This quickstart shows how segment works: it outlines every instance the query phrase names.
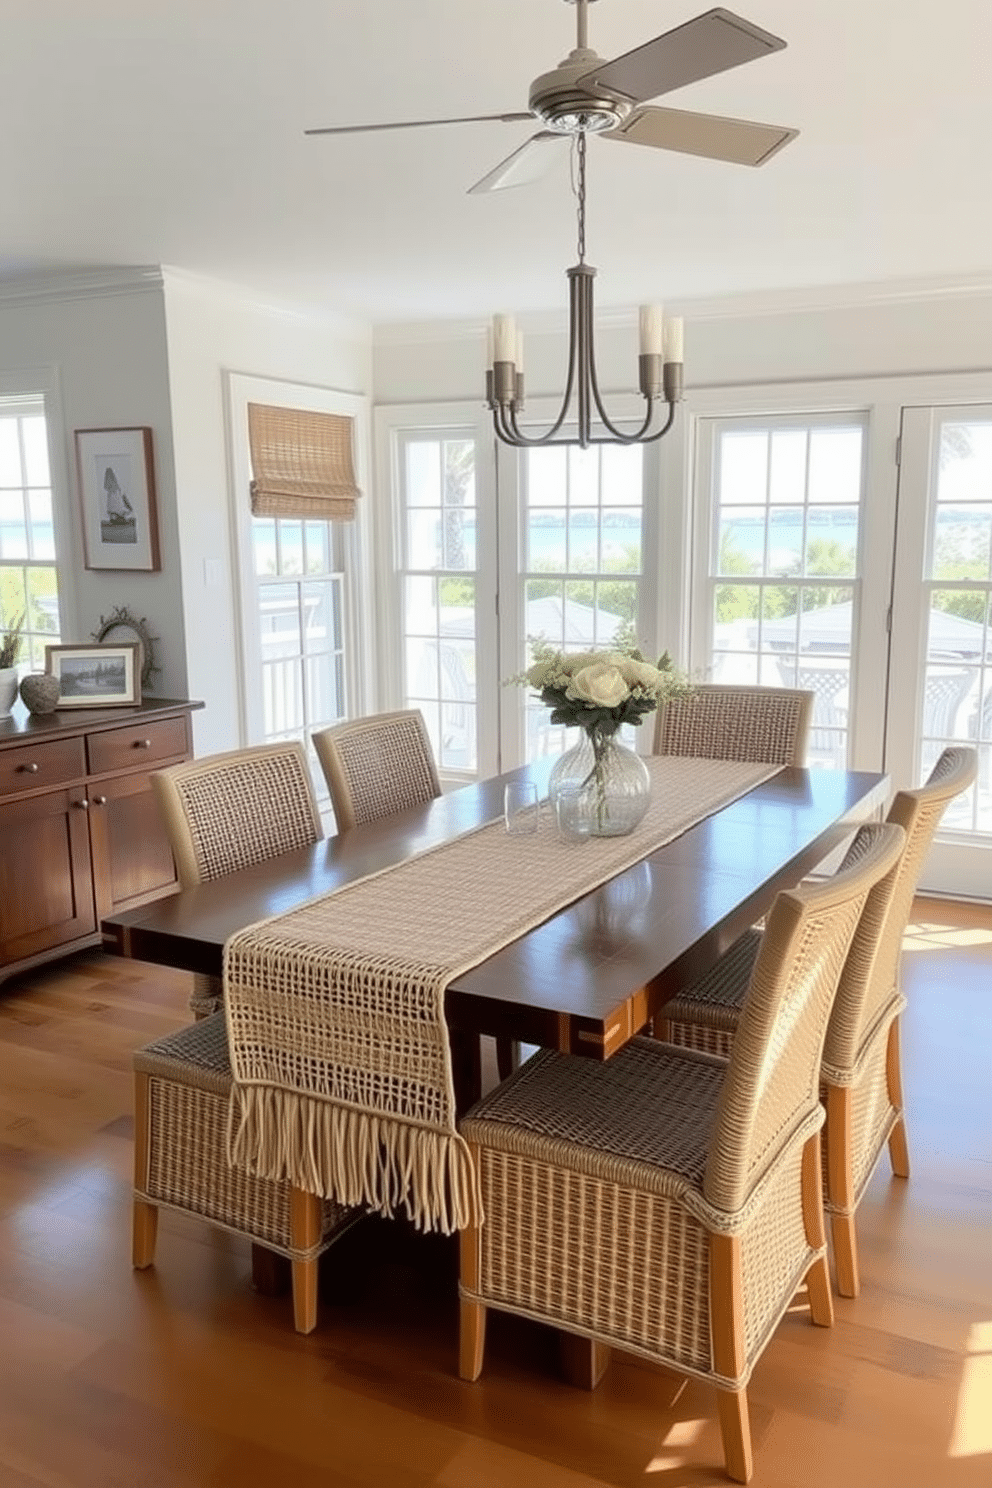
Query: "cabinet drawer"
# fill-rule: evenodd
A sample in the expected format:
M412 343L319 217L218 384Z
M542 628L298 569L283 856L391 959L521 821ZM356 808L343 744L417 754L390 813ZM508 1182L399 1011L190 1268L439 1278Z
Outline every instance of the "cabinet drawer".
M78 778L85 773L83 740L79 737L24 744L14 748L0 750L0 796L9 796L23 792L61 784Z
M139 766L146 766L157 761L185 755L188 749L185 716L157 721L140 723L126 727L87 735L87 746L90 774L101 774Z

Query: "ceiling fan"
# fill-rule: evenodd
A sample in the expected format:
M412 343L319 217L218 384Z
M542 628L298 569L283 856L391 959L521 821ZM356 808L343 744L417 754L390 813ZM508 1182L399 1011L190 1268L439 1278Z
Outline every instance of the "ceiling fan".
M628 142L751 166L761 165L798 135L794 129L700 113L643 106L646 100L665 95L689 84L783 49L787 43L727 9L716 7L608 62L587 45L587 0L565 0L577 7L577 46L554 70L539 75L531 85L527 112L307 129L306 135L348 134L464 123L537 121L544 127L469 189L473 193L489 192L535 180L552 162L547 146L569 136L597 132L607 140Z

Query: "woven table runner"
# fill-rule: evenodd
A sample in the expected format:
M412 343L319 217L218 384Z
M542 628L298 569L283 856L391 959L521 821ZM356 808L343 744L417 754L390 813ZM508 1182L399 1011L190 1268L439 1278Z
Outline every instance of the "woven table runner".
M507 835L502 822L487 825L295 909L244 928L227 941L224 958L225 1003L233 1077L228 1139L231 1164L347 1204L364 1205L390 1215L401 1204L417 1226L450 1232L482 1217L475 1175L455 1120L455 1101L444 1009L444 989L453 979L777 772L777 766L666 757L645 759L652 776L651 804L644 819L631 835L566 844L555 836L548 806L542 807L540 830L532 835Z

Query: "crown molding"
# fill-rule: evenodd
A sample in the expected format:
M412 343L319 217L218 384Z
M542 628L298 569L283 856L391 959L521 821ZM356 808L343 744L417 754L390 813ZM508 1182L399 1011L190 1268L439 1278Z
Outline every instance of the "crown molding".
M158 265L73 270L24 276L5 280L0 277L0 303L41 303L109 297L125 294L159 292L164 279Z
M942 279L895 280L750 292L724 296L666 299L666 308L692 321L733 320L811 313L830 313L847 309L866 309L905 304L939 303L992 297L992 275L985 273ZM477 340L486 333L489 317L446 321L389 323L373 326L373 346ZM528 335L563 335L567 329L567 308L557 312L521 313L516 317L521 328ZM637 308L596 307L597 329L625 329L637 324Z
M282 299L231 281L216 279L167 265L162 268L165 285L175 284L181 288L214 301L280 318L288 322L304 323L312 326L315 322L357 342L371 345L371 327L368 322L347 315L323 304Z

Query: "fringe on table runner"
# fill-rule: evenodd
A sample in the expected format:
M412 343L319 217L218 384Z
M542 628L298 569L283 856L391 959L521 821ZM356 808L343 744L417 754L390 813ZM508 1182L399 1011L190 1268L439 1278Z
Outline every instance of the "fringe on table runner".
M287 1183L348 1206L365 1207L390 1218L401 1207L417 1229L450 1233L483 1222L480 1182L466 1143L460 1136L361 1111L294 1091L259 1085L233 1086L229 1108L227 1140L229 1163L262 1178Z

